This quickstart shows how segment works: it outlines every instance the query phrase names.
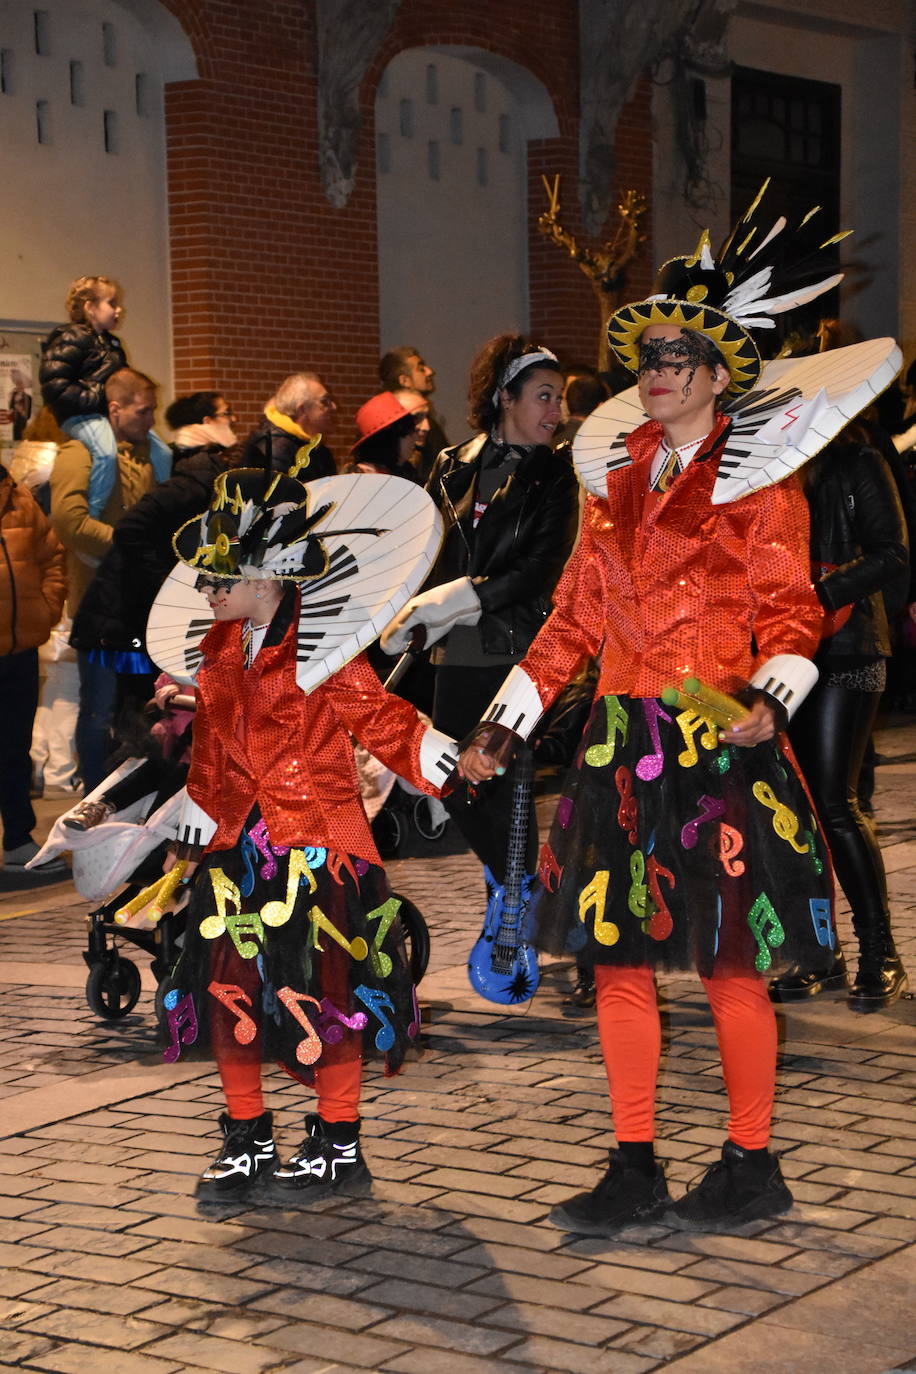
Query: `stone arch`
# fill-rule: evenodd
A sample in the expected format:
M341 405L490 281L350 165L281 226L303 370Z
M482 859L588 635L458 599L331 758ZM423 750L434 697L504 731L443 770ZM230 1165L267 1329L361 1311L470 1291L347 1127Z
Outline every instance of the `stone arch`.
M375 101L380 333L382 350L406 343L416 345L438 371L436 403L452 440L463 435L467 368L474 351L491 335L509 329L529 328L528 215L528 142L556 138L560 132L553 102L543 83L521 64L475 46L435 44L402 49L389 61L380 78Z

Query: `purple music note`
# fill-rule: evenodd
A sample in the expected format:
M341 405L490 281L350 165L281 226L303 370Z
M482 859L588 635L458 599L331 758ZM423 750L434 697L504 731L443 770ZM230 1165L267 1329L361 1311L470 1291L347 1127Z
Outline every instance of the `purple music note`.
M681 843L684 848L691 849L695 847L698 841L699 827L704 823L722 816L725 811L725 804L723 800L704 795L698 799L700 815L683 826L681 833Z
M318 1032L324 1042L330 1044L337 1044L343 1039L345 1027L354 1030L363 1030L369 1022L365 1013L357 1011L352 1016L348 1016L325 996L320 1002L320 1013L317 1023Z
M277 872L276 857L289 853L290 846L276 846L272 845L265 820L261 818L248 832L255 847L265 860L261 868L261 876L265 881L273 878Z
M556 815L557 822L561 829L567 829L571 821L574 809L574 804L571 798L563 796L559 800L557 804Z
M412 989L412 1019L407 1028L407 1037L413 1040L419 1032L421 1025L421 1017L415 985Z
M654 700L644 699L642 703L647 725L652 739L654 752L643 756L638 760L635 770L637 776L643 781L652 781L661 774L664 764L664 754L661 744L658 723L659 718L671 724L671 718Z
M198 1023L193 998L189 993L180 998L177 991L173 989L164 997L168 1030L171 1038L171 1044L163 1051L163 1058L170 1063L176 1062L181 1055L181 1047L193 1044L198 1037Z

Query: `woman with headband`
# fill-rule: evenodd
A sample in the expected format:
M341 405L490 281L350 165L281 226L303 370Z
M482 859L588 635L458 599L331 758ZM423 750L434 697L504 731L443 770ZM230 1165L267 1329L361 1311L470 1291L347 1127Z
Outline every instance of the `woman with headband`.
M555 355L518 335L503 334L489 341L472 363L469 381L469 420L478 432L471 439L441 452L427 487L443 517L447 532L427 590L412 599L386 630L381 643L390 655L402 653L421 626L436 666L433 720L437 727L461 738L475 722L512 665L519 662L549 613L552 593L574 543L578 514L578 486L569 462L555 455L549 445L561 418L562 375Z

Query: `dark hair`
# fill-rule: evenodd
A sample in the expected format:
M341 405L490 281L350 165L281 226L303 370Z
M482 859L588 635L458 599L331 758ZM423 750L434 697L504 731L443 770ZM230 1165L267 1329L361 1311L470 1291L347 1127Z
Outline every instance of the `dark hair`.
M399 447L401 439L416 430L415 415L409 414L384 427L360 442L351 454L352 460L370 462L393 470L398 467L401 461Z
M597 376L585 375L574 375L567 384L565 395L567 408L571 416L584 417L588 415L610 395L607 385Z
M516 358L541 351L540 347L519 334L502 334L488 341L473 360L469 375L468 398L469 405L468 420L473 429L489 433L498 418L500 406L492 399L501 378L509 364ZM513 378L506 389L514 399L518 396L524 383L533 372L540 370L560 371L559 364L548 360L524 369Z
M215 414L217 401L222 398L223 393L218 391L200 391L189 395L176 398L169 406L165 412L164 418L167 425L174 431L190 425L200 423Z
M414 346L401 346L387 352L381 359L379 365L379 375L384 389L393 391L401 387L400 376L405 370L408 360L412 357L420 357L419 351Z

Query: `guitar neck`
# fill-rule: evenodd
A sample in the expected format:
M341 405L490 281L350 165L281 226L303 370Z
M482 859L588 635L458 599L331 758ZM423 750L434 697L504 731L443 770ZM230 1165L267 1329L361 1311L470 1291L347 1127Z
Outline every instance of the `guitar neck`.
M521 903L523 881L525 876L525 866L533 775L533 760L530 750L523 747L516 756L516 767L512 799L504 894L504 922L506 916L516 917Z

